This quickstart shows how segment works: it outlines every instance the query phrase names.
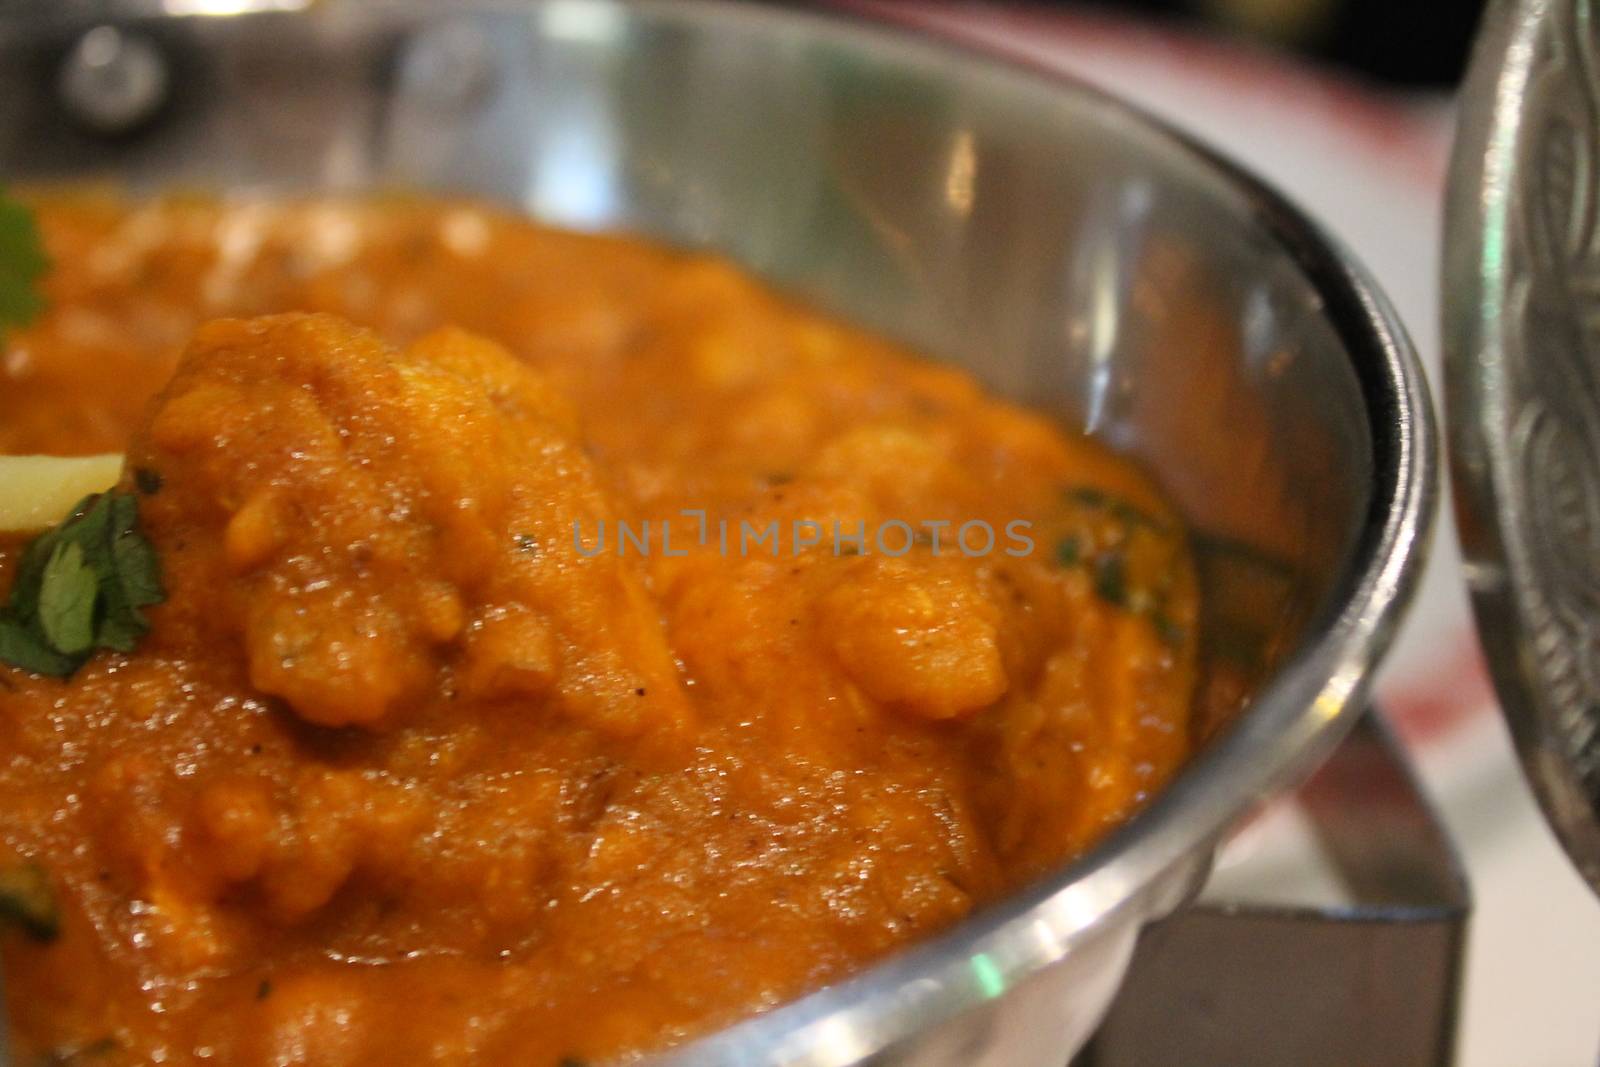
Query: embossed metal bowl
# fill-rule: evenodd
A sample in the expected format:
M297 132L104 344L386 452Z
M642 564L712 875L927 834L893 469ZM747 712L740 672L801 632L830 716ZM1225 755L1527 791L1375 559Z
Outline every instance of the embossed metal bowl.
M1466 88L1447 211L1444 317L1457 508L1480 630L1520 755L1555 831L1591 885L1600 891L1600 74L1600 32L1589 4L1571 0L1504 0L1489 9Z
M184 0L92 4L0 2L0 179L112 178L134 186L345 190L397 185L449 189L505 200L559 225L634 230L680 244L716 247L813 302L968 366L990 386L1097 434L1152 466L1193 527L1204 576L1208 708L1240 707L1171 786L1090 854L931 941L839 983L662 1057L673 1064L935 1064L1057 1067L1089 1034L1116 987L1140 928L1179 904L1204 875L1217 839L1256 801L1306 772L1342 735L1412 588L1432 515L1434 433L1421 374L1393 313L1362 270L1297 211L1248 175L1118 102L1078 85L862 22L760 4L551 0L545 3Z

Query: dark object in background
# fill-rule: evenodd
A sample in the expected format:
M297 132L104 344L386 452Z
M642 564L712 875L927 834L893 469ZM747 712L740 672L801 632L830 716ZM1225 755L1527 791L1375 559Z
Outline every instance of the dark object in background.
M1394 82L1455 85L1461 78L1484 4L1482 0L1346 0L1332 25L1329 37L1319 45L1318 54Z
M1122 11L1156 11L1194 19L1295 50L1318 59L1344 65L1378 79L1404 85L1453 86L1460 78L1484 4L1483 0L1094 0L1092 6Z

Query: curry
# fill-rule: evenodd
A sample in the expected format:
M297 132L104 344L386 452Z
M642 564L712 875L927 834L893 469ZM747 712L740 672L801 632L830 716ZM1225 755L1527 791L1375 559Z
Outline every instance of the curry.
M967 376L790 302L720 260L628 239L570 235L474 203L398 198L302 201L128 200L77 193L33 201L50 257L46 312L0 351L0 455L127 453L118 491L160 567L133 650L89 650L66 678L0 666L0 878L35 878L49 908L2 935L15 1040L53 1062L282 1064L515 1063L552 1066L633 1058L786 1001L931 933L1077 855L1144 802L1190 751L1197 593L1183 530L1150 481L1131 465L1042 417L987 395ZM26 537L0 541L0 593L14 583Z

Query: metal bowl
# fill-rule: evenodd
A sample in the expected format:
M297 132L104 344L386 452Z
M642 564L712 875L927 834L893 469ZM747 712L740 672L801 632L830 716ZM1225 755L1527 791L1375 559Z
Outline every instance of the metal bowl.
M1134 110L1085 87L874 25L785 7L730 3L551 0L545 3L178 0L86 5L0 1L0 178L111 178L130 186L343 190L387 186L440 188L497 198L567 227L631 230L683 245L715 247L815 304L967 366L992 387L1100 436L1153 468L1194 528L1205 580L1207 677L1233 680L1241 706L1173 784L1087 856L936 938L849 979L660 1057L672 1064L845 1064L1059 1065L1089 1034L1117 986L1140 928L1180 904L1203 878L1218 837L1257 801L1305 773L1342 735L1416 580L1434 509L1434 429L1422 374L1392 311L1360 266L1260 182Z
M1591 887L1600 892L1600 592L1600 387L1596 383L1596 272L1600 267L1600 188L1595 179L1600 160L1600 37L1588 7L1573 0L1499 0L1488 7L1466 87L1448 197L1443 312L1458 519L1480 631L1520 758L1556 834Z

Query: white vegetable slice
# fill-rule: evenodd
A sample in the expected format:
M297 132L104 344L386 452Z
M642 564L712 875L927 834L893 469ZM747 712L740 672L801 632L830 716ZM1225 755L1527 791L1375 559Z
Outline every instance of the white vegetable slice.
M0 456L0 533L34 532L45 529L66 517L73 506L87 495L109 489L119 481L123 464L122 454L104 454L84 457L28 456Z

